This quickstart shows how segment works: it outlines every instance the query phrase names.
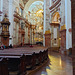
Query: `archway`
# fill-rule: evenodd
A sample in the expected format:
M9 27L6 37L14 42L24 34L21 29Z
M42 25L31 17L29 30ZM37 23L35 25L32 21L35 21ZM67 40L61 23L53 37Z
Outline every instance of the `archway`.
M52 14L52 17L50 25L51 25L51 46L52 50L59 50L60 46L60 32L59 34L60 26L60 16L59 12L54 12L56 13Z
M25 12L25 17L31 25L32 26L31 30L32 28L31 33L29 37L30 39L30 42L32 42L32 44L37 44L35 43L40 42L40 44L43 44L43 18L44 20L43 15L43 4L45 3L41 2L44 0L38 1L40 0L36 1L38 0L34 1L31 2L31 1L28 2L29 6L29 8L27 7L24 8L28 11ZM30 2L30 3L29 4L29 2ZM27 6L27 5L26 4L26 6Z

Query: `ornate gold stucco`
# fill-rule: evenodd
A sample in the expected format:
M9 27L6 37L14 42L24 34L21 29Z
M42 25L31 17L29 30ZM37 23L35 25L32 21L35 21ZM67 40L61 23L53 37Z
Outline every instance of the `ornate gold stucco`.
M65 25L61 26L61 30L62 30L66 29L66 25L64 24Z
M45 31L45 34L51 34L50 30L46 30L48 31Z

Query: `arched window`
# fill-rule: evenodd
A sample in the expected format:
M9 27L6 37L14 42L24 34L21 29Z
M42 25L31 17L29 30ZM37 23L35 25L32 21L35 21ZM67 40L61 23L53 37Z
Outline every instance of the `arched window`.
M23 14L23 10L24 9L20 8L20 13L21 17Z

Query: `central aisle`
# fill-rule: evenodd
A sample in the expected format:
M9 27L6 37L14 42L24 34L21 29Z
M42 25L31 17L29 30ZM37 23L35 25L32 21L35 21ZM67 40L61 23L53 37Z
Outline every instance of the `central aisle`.
M72 59L71 58L67 56L61 55L59 53L53 52L49 52L48 57L49 55L49 60L47 64L46 64L41 68L39 69L41 70L39 70L32 75L73 75L72 68Z

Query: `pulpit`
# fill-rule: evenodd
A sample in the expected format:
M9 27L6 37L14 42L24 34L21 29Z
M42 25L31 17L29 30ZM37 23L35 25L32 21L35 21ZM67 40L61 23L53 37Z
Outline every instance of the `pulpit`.
M9 35L10 37L9 30L9 26L10 24L9 19L8 19L6 14L5 13L4 18L1 23L2 27L1 38L1 40L2 44L6 46L7 48L9 45Z

